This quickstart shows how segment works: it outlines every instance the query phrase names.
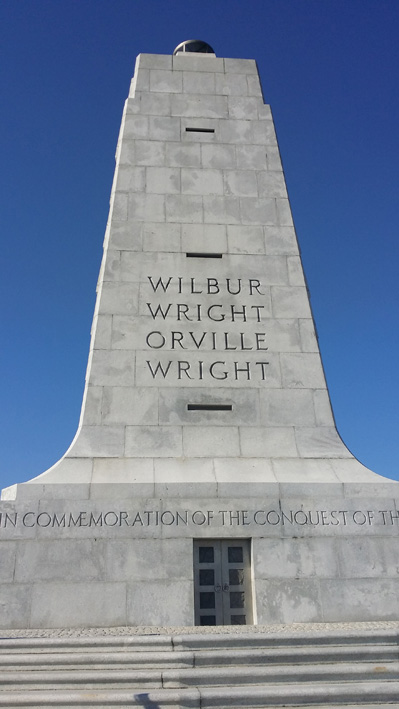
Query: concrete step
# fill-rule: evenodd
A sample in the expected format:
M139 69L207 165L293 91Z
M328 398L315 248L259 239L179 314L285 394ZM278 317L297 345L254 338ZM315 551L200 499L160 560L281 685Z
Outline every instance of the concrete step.
M368 645L376 646L380 645L398 647L399 643L399 633L395 630L351 630L346 631L330 630L313 630L309 633L304 626L304 631L277 633L247 632L231 633L196 633L161 635L134 635L129 636L119 635L109 636L35 637L23 638L25 637L0 638L0 654L18 652L24 649L30 652L47 652L51 651L74 652L90 651L99 653L112 651L124 652L128 649L141 652L188 650L201 650L223 648L254 648L297 647L313 645L322 646L334 645L343 647L357 645L364 647Z
M0 708L27 707L31 709L60 709L70 707L146 707L150 709L175 708L227 709L295 707L366 707L382 709L384 705L399 708L399 664L398 633L394 631L314 631L304 628L303 632L266 633L240 630L238 634L200 632L187 634L78 637L0 638Z
M29 709L69 709L69 707L94 707L98 709L106 709L114 707L130 708L134 706L150 709L228 709L245 709L288 706L337 707L347 707L351 704L358 708L376 706L380 709L383 705L398 706L399 682L384 682L324 684L320 683L301 685L273 685L250 687L232 687L172 690L167 689L142 691L136 692L124 689L98 690L83 689L79 690L57 691L52 690L31 692L21 691L0 693L0 706L9 709L16 707L29 707Z
M4 672L0 673L0 690L10 690L14 688L34 690L41 689L77 689L84 685L86 689L107 689L120 687L132 689L149 688L165 688L174 689L190 687L235 686L285 683L340 682L367 681L386 681L399 680L399 662L375 665L369 663L341 663L300 666L296 665L278 666L257 666L189 669L159 671L115 670L83 670L67 671L49 670Z
M142 669L202 667L257 665L277 665L326 663L361 662L384 663L399 660L398 648L390 646L364 647L355 645L346 647L326 646L310 646L291 648L257 649L249 648L245 650L232 649L228 647L205 651L145 652L132 652L130 648L124 652L109 652L95 653L91 652L16 653L0 655L0 668L11 670L24 670L67 669L104 670Z

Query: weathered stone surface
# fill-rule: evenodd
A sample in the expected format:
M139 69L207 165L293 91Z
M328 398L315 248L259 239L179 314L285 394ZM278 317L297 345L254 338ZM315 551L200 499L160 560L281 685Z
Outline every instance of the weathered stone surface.
M326 386L270 110L264 103L254 60L223 59L210 55L165 56L140 54L123 118L93 325L84 399L78 433L64 457L41 476L4 490L0 511L0 627L120 626L127 625L189 625L193 623L193 540L252 540L252 579L257 624L397 618L399 577L396 546L399 529L399 496L396 484L381 478L354 459L337 433Z

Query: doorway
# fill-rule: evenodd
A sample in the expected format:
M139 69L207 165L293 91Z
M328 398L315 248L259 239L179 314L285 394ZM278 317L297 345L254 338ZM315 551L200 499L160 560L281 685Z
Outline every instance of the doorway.
M224 539L220 540L194 540L194 585L195 607L195 625L245 625L253 623L252 612L251 577L250 562L250 540Z

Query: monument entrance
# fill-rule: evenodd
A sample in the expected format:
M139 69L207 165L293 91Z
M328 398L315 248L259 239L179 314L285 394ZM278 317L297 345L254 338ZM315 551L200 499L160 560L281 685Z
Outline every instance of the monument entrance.
M195 625L241 625L252 624L251 572L250 565L250 540L220 539L222 540L194 540L194 577Z

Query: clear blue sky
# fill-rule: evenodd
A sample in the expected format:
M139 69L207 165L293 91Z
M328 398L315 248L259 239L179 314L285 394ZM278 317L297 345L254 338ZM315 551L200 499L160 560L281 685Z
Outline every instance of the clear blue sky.
M191 37L208 41L219 56L253 58L258 62L266 100L273 108L291 202L307 275L326 374L339 431L351 451L369 468L395 479L399 478L399 377L398 227L399 223L399 1L393 0L124 0L3 0L0 9L1 45L1 265L1 423L0 488L41 473L65 452L76 430L82 398L92 316L121 114L138 52L171 54L177 44Z

